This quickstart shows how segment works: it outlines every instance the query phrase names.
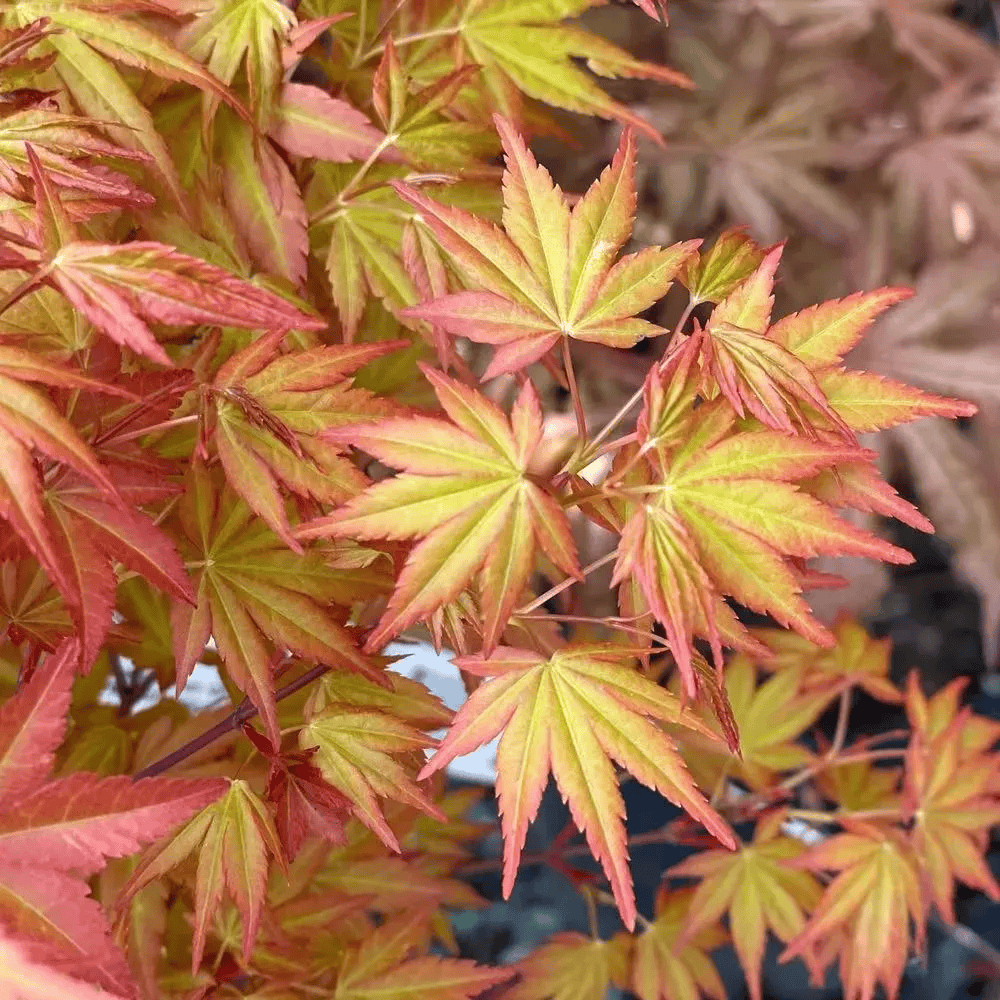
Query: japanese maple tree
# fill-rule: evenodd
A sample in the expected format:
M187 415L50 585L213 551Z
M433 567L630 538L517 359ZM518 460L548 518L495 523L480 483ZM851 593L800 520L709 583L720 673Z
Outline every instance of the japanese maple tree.
M903 692L889 679L887 647L846 617L830 629L814 617L804 591L837 584L808 561L841 554L906 564L909 553L855 524L847 511L874 512L928 530L931 524L885 482L860 435L923 418L971 416L975 406L844 366L844 356L909 290L889 285L773 316L783 245L762 246L741 230L659 246L636 241L638 135L658 141L657 127L600 87L593 74L691 88L681 72L637 57L572 20L600 0L109 0L0 0L0 997L46 998L336 995L337 999L600 998L612 982L646 1000L725 995L710 953L731 938L755 999L769 933L818 978L835 962L850 1000L894 993L931 912L950 922L956 881L1000 897L983 855L1000 807L999 727L964 709L955 685L927 698L914 677ZM588 904L592 933L561 933L514 967L488 968L460 955L449 914L483 902L462 878L481 827L466 818L474 797L443 779L449 762L496 739L503 893L509 895L550 775L585 843L570 828L544 858L571 876ZM635 779L682 811L657 837L698 848L668 873L650 913L636 908L621 784ZM533 137L564 134L569 112L619 121L618 151L584 192L565 192L531 151ZM653 347L641 387L614 413L595 415L577 364L587 347L625 354L642 342ZM469 695L457 713L394 668L386 646L403 636L451 649ZM895 747L848 735L852 691L904 705L911 728ZM217 669L229 702L197 713L177 700L199 664ZM579 594L607 569L619 613L593 616ZM834 739L802 739L831 705L838 713ZM686 303L668 328L651 311L670 294ZM615 907L623 930L600 937L596 906ZM592 528L612 541L597 557L579 539ZM635 0L663 29L667 4ZM595 869L570 869L565 858L588 851Z

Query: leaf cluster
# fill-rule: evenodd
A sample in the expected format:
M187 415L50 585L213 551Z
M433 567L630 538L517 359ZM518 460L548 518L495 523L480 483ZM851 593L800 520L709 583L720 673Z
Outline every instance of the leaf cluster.
M847 617L824 625L803 594L839 583L811 561L848 556L905 565L911 555L856 523L850 512L893 517L924 531L932 524L883 480L865 434L975 414L975 405L845 364L871 328L912 294L899 281L785 310L775 306L783 244L762 194L734 169L707 186L755 226L656 242L637 233L648 175L639 154L663 129L594 79L645 81L703 123L702 144L737 118L710 115L712 57L683 72L637 56L577 21L597 0L358 1L131 0L0 3L0 953L3 996L185 998L233 995L464 1000L491 990L530 999L601 997L612 982L644 999L723 995L710 953L731 937L756 999L768 932L819 977L835 962L851 999L892 992L932 910L951 921L955 881L1000 895L982 856L1000 805L995 726L963 709L956 685L927 698L914 678L903 692L888 677L888 650ZM572 876L591 907L615 906L621 934L559 934L514 969L483 967L460 955L450 914L483 904L469 884L475 794L450 788L441 773L451 761L496 739L504 894L512 892L527 834L551 778L575 823L542 859ZM651 914L636 909L621 784L635 779L677 805L682 818L654 835L701 848L668 874ZM569 113L615 121L616 152L582 194L557 185L528 142L565 135ZM456 712L394 668L386 646L401 637L450 648L469 697ZM788 212L840 213L836 197L808 181L808 154L761 129ZM905 705L912 729L896 748L847 738L853 690ZM607 415L589 403L588 358L637 358L640 346L650 353L633 395ZM805 47L819 28L793 4L760 4L762 17ZM218 672L226 703L193 713L184 690L204 667ZM812 731L831 705L840 712L832 743ZM933 68L920 17L908 53ZM666 4L640 0L634 17L667 22ZM585 598L597 580L614 603L606 615ZM564 859L586 851L601 871L572 870ZM858 46L868 27L850 21L835 32Z

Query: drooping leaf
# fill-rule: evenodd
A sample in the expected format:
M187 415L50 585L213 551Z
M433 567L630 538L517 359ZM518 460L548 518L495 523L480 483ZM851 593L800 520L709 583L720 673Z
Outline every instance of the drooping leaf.
M631 929L636 915L623 822L624 810L612 761L689 812L729 847L736 846L732 834L695 786L670 739L650 720L660 720L702 729L675 698L622 663L616 647L569 647L546 658L539 653L502 647L489 658L464 656L457 661L462 670L491 679L477 688L462 708L424 773L429 774L503 733L497 756L497 788L504 829L504 895L510 896L528 826L537 812L550 772L611 884L624 923Z
M680 937L681 944L694 939L702 929L715 926L722 915L728 912L730 933L746 977L751 998L759 1000L762 994L761 969L768 931L787 943L804 929L806 917L815 907L822 893L821 885L812 873L788 867L786 861L799 857L806 850L802 843L780 833L781 813L759 821L752 843L742 844L735 852L701 851L669 869L672 876L691 877L701 880L689 902L688 925Z

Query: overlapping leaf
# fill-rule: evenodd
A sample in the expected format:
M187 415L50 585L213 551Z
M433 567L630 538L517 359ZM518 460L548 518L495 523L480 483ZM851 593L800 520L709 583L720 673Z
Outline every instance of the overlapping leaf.
M564 18L577 16L600 0L560 0L554 5L532 0L486 0L458 18L447 8L444 23L428 26L443 34L454 34L461 47L459 65L469 63L482 66L479 90L489 105L512 120L521 118L522 94L563 109L609 118L615 117L658 137L654 129L623 105L611 99L587 74L575 65L575 60L584 60L589 69L602 76L646 78L676 86L691 86L690 81L682 74L661 65L641 61L602 38L585 30L558 23Z
M753 1000L761 999L761 969L768 930L786 943L803 931L807 915L815 908L822 893L821 885L811 873L789 867L786 862L801 855L806 850L802 843L779 833L782 814L778 813L759 822L752 843L740 845L736 852L701 851L669 869L671 875L701 879L687 909L688 922L679 943L693 940L702 929L714 926L724 913L728 913L730 930Z
M219 906L227 889L235 902L243 919L242 944L244 955L248 957L257 932L267 877L269 856L283 863L284 855L271 817L264 804L243 779L232 779L225 794L197 814L169 841L154 848L141 860L123 892L122 903L127 902L135 892L172 869L197 849L198 867L195 885L194 934L192 945L192 971L196 971L201 962L209 921Z
M471 214L433 202L416 189L396 182L397 192L418 211L471 289L406 309L403 314L427 320L450 333L500 347L483 378L525 367L568 337L627 348L658 329L638 316L662 297L698 242L679 243L667 249L652 247L614 261L631 232L635 208L635 144L630 132L625 133L613 162L571 211L565 196L507 121L497 116L496 125L503 142L507 165L504 177L504 232Z
M112 245L80 240L35 155L29 148L41 237L42 256L37 262L37 281L52 285L92 323L118 343L168 366L172 363L146 322L174 324L215 324L248 328L317 329L326 324L269 291L253 285L213 265L156 242L136 241Z
M509 970L478 966L470 960L445 958L430 955L409 957L413 950L423 943L419 915L416 920L411 918L396 919L385 923L345 955L338 971L335 1000L376 1000L387 995L404 996L413 1000L466 1000L510 978Z
M639 424L641 444L656 457L657 469L638 466L636 485L645 495L624 526L614 576L615 584L634 574L652 611L662 623L690 693L696 687L690 663L691 636L698 633L712 640L719 658L718 612L721 595L728 595L825 645L833 639L812 617L800 594L802 588L791 559L828 554L855 554L897 563L912 562L912 556L837 517L830 508L796 487L795 482L837 463L866 457L852 448L770 430L741 432L734 429L735 414L723 404L691 411L691 357L696 345L690 340L666 364L653 370L647 382L646 405Z
M899 832L858 824L848 832L841 833L810 849L796 863L813 870L837 872L803 931L790 942L782 957L807 956L810 949L837 934L843 935L840 944L840 972L846 1000L872 1000L880 983L889 995L896 995L911 943L911 922L916 927L916 946L919 950L925 913L921 898L920 879L912 849Z
M366 649L379 650L386 640L450 601L478 574L485 618L484 649L493 649L528 581L538 547L564 573L577 576L579 569L566 517L550 493L536 483L530 474L532 457L541 439L541 411L537 394L529 381L519 396L509 419L489 400L456 381L424 367L449 421L428 417L391 418L369 428L362 425L326 434L334 441L352 443L405 472L372 487L329 516L299 527L299 538L334 535L364 539L422 538L409 554L385 613L367 641Z
M697 933L685 939L684 934L693 893L690 889L671 890L662 887L657 894L655 919L636 937L630 988L642 1000L697 1000L702 996L723 1000L726 991L718 972L708 953L723 944L726 938L725 932L717 925L703 928Z
M67 641L38 667L32 679L0 709L0 924L21 942L29 957L68 971L125 995L131 992L129 972L123 956L112 943L106 918L80 877L101 870L108 859L132 854L145 844L164 835L221 792L221 782L154 778L136 782L126 777L102 778L95 774L77 773L58 779L48 778L52 755L64 736L74 665L80 654L75 642Z
M511 1000L604 1000L612 984L619 984L627 981L630 940L622 935L610 940L600 940L575 932L558 932L518 964L519 980L508 992Z
M212 635L230 677L258 709L273 745L279 741L274 699L273 658L276 650L291 650L305 658L378 676L358 650L347 630L334 618L327 606L339 586L335 574L329 574L318 551L300 555L293 552L231 492L221 488L204 466L196 464L189 473L179 515L185 534L184 552L192 564L196 606L176 602L172 616L178 688L182 689Z
M687 810L727 846L736 846L730 831L694 785L673 743L651 720L675 723L707 732L677 699L621 662L622 652L614 647L568 647L547 658L535 652L501 647L491 658L463 657L456 660L461 669L490 680L475 689L423 773L427 775L503 733L497 756L497 788L504 829L504 895L512 890L528 825L536 815L550 772L610 882L623 920L630 929L637 919L623 823L624 809L612 761Z
M906 814L913 817L912 841L934 905L945 919L954 922L954 897L956 880L979 889L995 900L1000 898L1000 887L983 858L991 828L999 821L1000 805L996 792L997 756L983 751L998 739L997 727L981 719L978 728L968 708L954 713L951 721L938 732L928 733L920 716L926 707L915 676L911 673L908 694L910 720L915 732L906 752L903 802ZM974 741L980 732L988 742L983 749L977 749Z
M384 712L334 703L312 717L300 731L300 745L305 751L315 749L315 765L327 783L347 798L352 813L394 851L400 851L398 840L388 824L377 801L379 797L405 803L440 819L445 818L413 780L423 749L434 744L434 740L399 718Z
M361 491L366 481L354 464L341 456L335 444L323 438L323 431L364 420L390 416L398 412L392 402L351 386L348 376L365 364L407 343L394 341L354 347L319 347L279 356L279 344L284 335L280 332L256 341L230 359L220 368L209 395L214 404L214 442L230 484L249 506L293 549L300 552L300 545L292 538L279 482L297 494L331 504L341 502Z

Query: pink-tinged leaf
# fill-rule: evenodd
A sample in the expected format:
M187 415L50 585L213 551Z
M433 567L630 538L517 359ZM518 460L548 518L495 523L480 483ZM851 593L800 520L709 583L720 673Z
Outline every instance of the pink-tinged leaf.
M891 427L925 416L951 418L974 415L978 410L974 404L932 394L869 372L831 371L819 373L817 381L832 408L858 434Z
M846 353L857 344L877 317L891 306L912 296L912 289L887 287L871 292L859 292L842 299L823 302L787 316L776 322L768 331L768 337L794 354L812 370L838 364Z
M212 579L207 590L211 608L212 633L230 677L257 708L268 735L276 745L280 740L277 718L271 653L265 644L263 636L244 606L228 586Z
M79 657L78 643L66 639L55 653L49 656L37 667L29 680L9 699L0 706L0 802L9 802L37 787L49 775L54 759L54 754L64 738L75 666Z
M746 235L743 227L734 227L723 232L716 240L710 249L688 262L679 278L688 290L693 301L719 303L755 272L770 251L762 248Z
M225 198L241 235L246 242L254 261L265 271L285 278L296 285L301 285L305 278L308 247L307 215L299 188L287 165L270 144L257 138L252 128L224 110L219 116L217 127L225 129L220 134L218 156L221 164Z
M70 588L64 595L80 641L80 667L85 672L89 671L103 644L111 624L115 597L116 579L105 552L96 545L91 534L78 530L74 518L58 504L52 504L50 521L54 540L61 558L64 576L69 582Z
M887 517L892 517L921 531L934 534L934 525L911 504L900 497L892 487L881 478L875 466L861 462L840 462L835 469L823 471L815 477L800 484L802 488L833 507L848 507L867 513L877 513Z
M734 289L715 308L709 321L709 327L723 322L761 335L767 330L774 301L773 292L775 274L784 248L783 242L769 251L753 274Z
M140 574L163 591L187 602L193 602L194 596L181 559L171 539L143 513L117 505L113 505L94 495L77 491L61 494L60 503L75 514L82 528L94 534L95 540L110 557L122 563L129 569Z
M678 700L634 671L626 659L629 650L609 647L568 647L547 658L531 651L500 648L488 659L467 656L459 661L461 668L492 678L475 690L460 710L439 749L421 774L426 776L503 732L497 756L498 772L497 788L504 831L504 895L510 895L528 826L536 814L550 771L610 882L625 926L633 927L636 915L624 828L624 809L612 760L690 812L730 848L736 846L732 833L695 787L674 745L649 718L687 723Z
M87 885L78 878L48 869L0 862L0 922L4 933L18 942L32 960L57 970L97 984L114 995L132 998L135 994L135 984L124 955L112 941L111 929L103 909L89 894Z
M66 4L48 11L54 25L79 39L106 56L133 67L151 72L157 77L187 83L226 103L245 119L250 116L229 90L202 65L175 47L163 36L143 26L135 20L128 20L97 10Z
M193 669L203 654L211 635L211 612L207 593L208 585L203 576L196 597L196 605L192 606L185 602L173 602L171 609L171 629L173 641L173 650L176 666L176 689L178 693L182 692Z
M112 495L116 493L108 476L73 426L60 414L49 400L19 380L0 374L0 425L6 433L11 435L28 448L36 448L50 457L66 464Z
M335 162L362 161L383 141L384 136L372 126L366 116L344 100L332 97L318 87L297 83L287 83L282 87L269 132L271 138L289 152L295 155Z
M68 589L68 581L64 578L62 568L45 521L45 516L41 500L41 479L30 452L15 437L5 434L0 436L0 518L7 520L16 533L43 567L53 582L63 589Z
M28 865L87 874L100 870L108 859L134 854L142 846L157 840L220 795L225 786L220 779L191 780L152 778L136 781L127 776L109 777L80 772L51 781L32 792L15 799L6 799L0 809L0 853L6 863Z
M61 248L57 264L50 268L48 278L82 314L116 341L167 365L172 364L145 321L176 325L210 324L253 329L321 329L325 321L304 313L285 300L218 267L156 242L130 242L114 245L78 241Z
M631 235L636 204L635 173L636 145L633 131L625 128L613 161L573 208L570 219L568 237L570 252L568 276L571 295L570 312L575 313L591 302L597 287L614 262L615 256Z
M75 976L69 976L57 971L50 966L30 959L26 948L10 939L7 935L0 934L0 995L27 1000L124 1000L120 996L83 981Z
M406 472L372 487L327 517L299 528L298 538L336 535L357 538L423 538L410 552L382 620L366 642L366 650L375 651L383 641L454 599L486 564L480 583L484 595L504 608L519 598L530 574L537 545L565 572L576 577L579 570L565 515L530 477L531 458L541 438L541 415L533 388L526 386L515 408L516 430L493 402L459 382L425 367L424 374L433 386L443 410L454 422L425 417L396 418L327 432L327 438L342 443L352 443ZM500 617L495 603L486 608L486 630L493 643L499 638ZM531 532L520 537L509 530L512 521Z

